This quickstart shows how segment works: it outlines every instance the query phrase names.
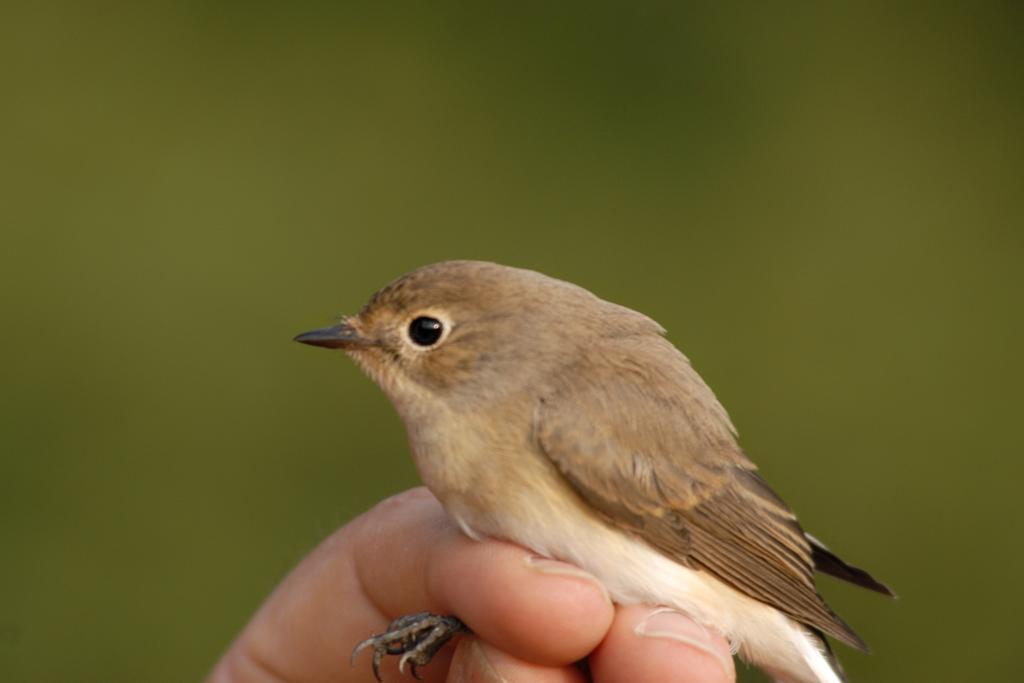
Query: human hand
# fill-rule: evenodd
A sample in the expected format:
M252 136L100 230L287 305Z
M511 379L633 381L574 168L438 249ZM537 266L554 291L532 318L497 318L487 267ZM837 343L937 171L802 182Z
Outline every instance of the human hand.
M736 679L728 642L679 613L642 606L613 606L598 580L574 566L538 557L516 545L492 540L471 541L452 524L435 498L424 488L416 488L386 500L332 534L278 586L211 672L206 683L370 683L373 679L368 652L349 667L347 659L352 648L372 633L380 633L396 617L425 610L458 616L472 631L442 649L419 673L427 683L448 682L627 683L728 683ZM408 680L398 673L396 657L387 657L381 668L386 683ZM586 657L588 672L574 664Z

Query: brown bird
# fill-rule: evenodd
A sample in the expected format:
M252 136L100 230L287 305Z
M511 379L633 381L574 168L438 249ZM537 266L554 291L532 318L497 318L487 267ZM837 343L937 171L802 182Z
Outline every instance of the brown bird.
M805 532L785 503L775 494L737 444L735 430L725 410L682 353L666 340L662 326L639 312L602 300L583 288L535 272L483 262L451 261L422 267L380 289L359 313L330 328L298 335L297 342L346 350L385 391L404 421L421 478L467 536L507 539L545 556L573 563L598 577L617 603L665 605L725 634L741 656L784 683L838 683L845 679L825 636L864 650L862 639L824 603L814 584L815 569L889 596L891 591L864 571L847 564ZM375 673L384 654L401 654L401 664L423 665L454 631L465 628L457 618L423 614L397 619L386 634L368 639L356 649L373 648Z

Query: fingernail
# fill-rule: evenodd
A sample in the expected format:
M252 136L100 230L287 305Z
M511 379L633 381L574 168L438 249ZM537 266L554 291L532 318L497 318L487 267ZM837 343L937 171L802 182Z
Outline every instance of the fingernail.
M607 603L611 605L612 601L606 587L593 575L577 567L570 564L535 555L530 555L525 558L526 565L546 575L570 576L586 580L598 588Z
M669 608L660 608L652 612L634 628L634 632L639 636L669 640L682 643L706 653L715 659L730 678L734 675L731 657L724 653L717 647L707 629L682 613Z
M451 683L508 683L495 669L478 640L474 638L468 638L453 662L447 680Z

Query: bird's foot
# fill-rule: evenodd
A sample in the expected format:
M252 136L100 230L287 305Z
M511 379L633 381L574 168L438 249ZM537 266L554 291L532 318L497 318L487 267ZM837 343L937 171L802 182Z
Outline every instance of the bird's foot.
M429 612L422 612L398 618L392 622L384 634L374 635L357 645L351 656L352 663L362 650L372 648L373 652L372 667L375 678L381 682L380 665L385 655L399 656L399 670L404 673L404 667L408 664L414 677L419 678L417 667L426 665L443 645L456 633L469 631L467 627L456 617L436 615Z

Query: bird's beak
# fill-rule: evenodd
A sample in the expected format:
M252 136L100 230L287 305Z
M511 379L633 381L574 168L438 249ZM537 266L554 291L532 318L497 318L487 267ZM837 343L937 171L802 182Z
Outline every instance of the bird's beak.
M294 341L310 345L336 349L349 349L371 345L371 341L360 335L356 329L345 321L335 326L314 330L300 334L294 337Z

